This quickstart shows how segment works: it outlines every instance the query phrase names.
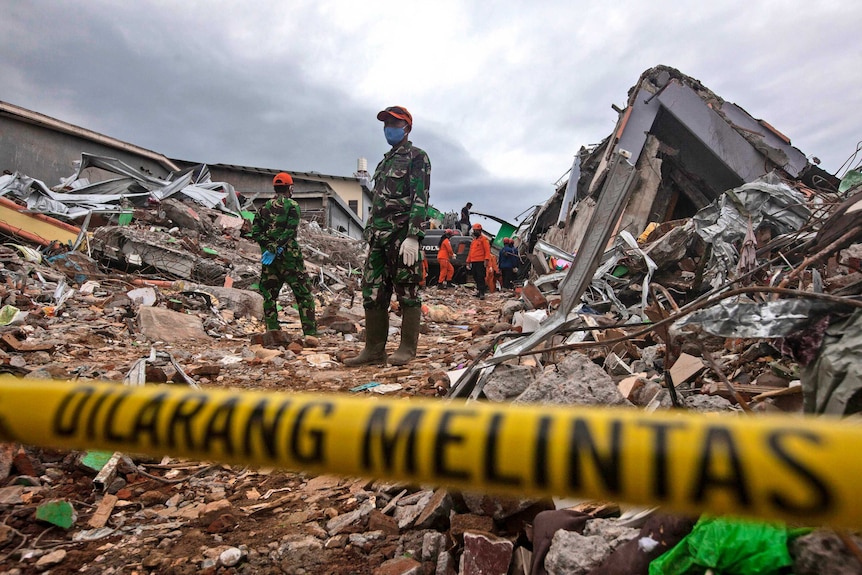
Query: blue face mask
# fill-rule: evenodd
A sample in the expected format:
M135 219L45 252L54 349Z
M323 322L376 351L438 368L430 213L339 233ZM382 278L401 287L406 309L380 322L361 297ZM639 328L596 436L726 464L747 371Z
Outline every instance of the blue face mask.
M405 129L401 127L384 127L384 131L385 137L388 143L393 146L399 143L404 139L405 135Z

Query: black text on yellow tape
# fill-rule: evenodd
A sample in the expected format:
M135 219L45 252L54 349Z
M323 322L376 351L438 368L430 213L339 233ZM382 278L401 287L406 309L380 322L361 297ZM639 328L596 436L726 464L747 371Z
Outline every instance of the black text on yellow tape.
M129 387L109 384L36 382L0 377L0 430L6 439L29 444L70 448L94 448L281 467L291 469L447 485L464 489L526 495L565 495L661 506L681 512L745 515L796 522L851 527L862 526L862 498L856 497L856 481L862 470L862 429L845 421L780 416L714 417L682 413L648 414L633 410L449 403L433 401L255 392L205 391L167 386Z

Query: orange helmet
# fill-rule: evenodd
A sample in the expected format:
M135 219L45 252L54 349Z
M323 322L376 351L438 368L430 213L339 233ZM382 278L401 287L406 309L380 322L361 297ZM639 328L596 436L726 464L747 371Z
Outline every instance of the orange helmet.
M293 179L291 175L285 172L281 172L276 175L273 180L273 186L280 186L293 185Z
M478 223L474 224L473 223L472 229L475 230L482 230L482 225Z
M444 233L447 235L451 236L454 235L454 230L450 229L446 229Z

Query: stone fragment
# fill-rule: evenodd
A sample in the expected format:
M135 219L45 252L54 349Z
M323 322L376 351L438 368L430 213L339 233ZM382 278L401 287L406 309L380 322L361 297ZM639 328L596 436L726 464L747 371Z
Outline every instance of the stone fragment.
M502 520L521 512L537 503L537 499L524 499L513 497L495 496L482 493L466 492L461 495L463 495L464 501L470 511L475 514L489 516L496 520Z
M625 378L617 383L617 387L623 397L630 401L633 401L634 392L645 384L645 373L640 373Z
M398 524L399 529L406 529L412 527L433 496L433 492L429 491L419 492L422 496L415 504L402 504L409 498L404 498L396 507L394 516Z
M333 321L329 327L333 330L340 333L357 333L356 325L351 321Z
M335 489L341 484L341 478L330 475L319 475L308 480L304 487L307 490L316 490Z
M574 531L559 530L554 534L551 545L544 562L548 575L584 575L597 566L611 553L611 547L603 537L595 535L588 537Z
M153 341L161 341L167 343L202 342L208 342L212 340L203 329L202 321L198 316L176 312L164 308L152 307L141 307L138 313L138 322L141 333Z
M559 363L547 367L525 391L515 399L513 403L535 403L561 405L592 405L631 406L632 404L622 396L610 376L600 367L593 362L585 355L576 352L568 355Z
M397 521L394 518L384 514L379 509L373 509L369 515L368 522L368 530L379 530L390 535L398 535L400 532Z
M508 573L514 547L511 541L497 537L489 533L475 532L468 531L464 533L464 549L461 560L460 575L504 575Z
M452 537L458 540L463 539L463 534L467 531L485 531L490 532L494 526L493 519L489 516L466 513L464 514L454 514L450 519L450 533Z
M207 503L201 508L198 509L198 516L201 525L208 525L217 519L222 515L228 513L232 513L233 509L231 503L225 499L218 500Z
M435 529L444 530L448 529L449 523L449 516L452 509L452 498L447 490L442 488L435 491L424 507L414 523L415 528L420 529Z
M165 559L163 555L156 553L147 553L142 560L142 566L146 569L154 570L160 567Z
M793 572L797 575L817 575L821 574L840 575L850 575L859 572L859 562L836 533L828 530L818 529L806 535L791 539L788 546L791 555L794 559L794 568ZM848 534L851 540L858 548L862 548L862 538L856 535Z
M280 553L283 555L302 551L319 550L323 548L323 543L318 539L312 536L306 536L294 535L285 539L280 547Z
M434 575L457 575L457 574L454 556L449 551L438 554Z
M446 549L448 539L444 533L432 531L428 531L423 535L421 559L424 561L436 560L437 556Z
M388 560L382 564L373 571L373 575L422 575L422 564L413 559L406 557L398 557Z
M351 530L362 530L364 521L374 507L365 504L360 507L350 512L339 515L329 520L326 525L326 529L330 536Z
M506 322L511 323L515 312L519 311L524 310L525 307L523 302L516 300L509 300L503 305L501 310L500 315L501 320Z
M157 490L149 490L140 495L140 502L147 506L163 504L167 501L170 495L164 492Z
M703 412L712 412L735 411L733 404L726 398L716 395L693 394L683 399L683 403L685 407L694 411Z
M221 552L218 561L222 566L231 567L237 565L241 561L243 554L239 548L235 547L231 547Z
M524 392L534 380L533 370L526 366L516 365L502 364L497 366L484 386L482 391L490 401L499 402L509 401Z
M67 555L67 551L63 549L57 549L42 556L38 559L35 566L39 570L43 570L53 566L57 565L63 561Z
M345 547L348 541L348 534L340 534L330 538L325 542L324 547L327 549L332 549L341 548Z
M16 445L12 443L2 443L0 446L0 481L4 481L9 475L11 471L16 451Z
M250 343L254 346L260 346L266 349L271 349L290 346L293 341L293 339L289 332L278 330L271 330L261 333L251 334Z
M222 513L206 527L206 531L211 534L224 533L231 531L235 528L238 523L238 519L230 512Z
M367 550L377 541L386 537L382 531L368 531L363 533L353 533L348 536L348 540L351 545Z
M18 474L38 477L44 473L44 467L40 461L23 448L21 448L16 453L13 459L12 464L15 470L17 470Z

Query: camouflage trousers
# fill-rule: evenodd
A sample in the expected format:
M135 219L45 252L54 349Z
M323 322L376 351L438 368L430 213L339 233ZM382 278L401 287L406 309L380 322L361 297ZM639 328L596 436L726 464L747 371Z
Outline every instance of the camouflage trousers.
M394 292L402 308L421 306L421 298L418 293L418 287L422 278L422 270L423 256L420 250L420 258L414 265L409 267L404 264L402 257L399 253L400 242L397 238L391 241L372 243L370 251L363 268L362 286L363 304L366 309L388 309L393 292Z
M263 297L263 309L267 330L279 330L277 301L279 293L284 283L288 284L294 294L302 326L303 334L308 335L314 335L317 331L315 315L315 301L311 291L309 279L306 273L303 260L290 257L278 256L272 264L262 267L259 283L259 289Z

